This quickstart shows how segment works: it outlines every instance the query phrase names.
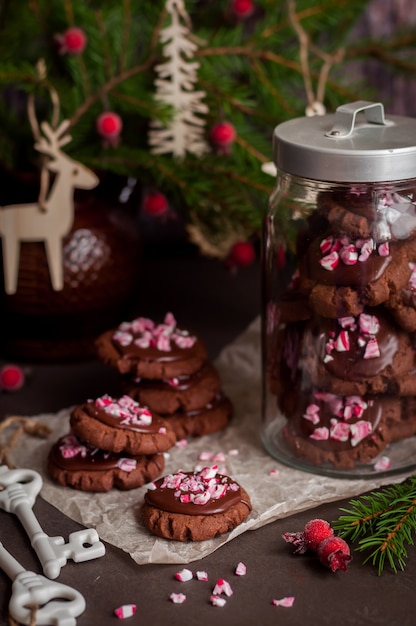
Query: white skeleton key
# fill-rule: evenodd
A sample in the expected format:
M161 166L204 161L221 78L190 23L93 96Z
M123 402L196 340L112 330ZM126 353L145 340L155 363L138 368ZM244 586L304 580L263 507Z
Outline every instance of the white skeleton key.
M43 568L44 574L52 579L57 577L69 558L76 562L80 562L103 556L105 552L105 546L99 539L97 532L93 529L86 529L70 533L68 544L61 536L49 537L42 529L32 509L35 499L42 486L42 478L37 472L27 469L15 469L11 470L5 466L0 466L0 508L17 515L30 538L32 546L36 552Z
M40 626L75 626L77 617L85 610L86 605L85 600L81 593L70 587L24 569L18 561L0 544L0 567L9 577L13 581L11 598L9 604L9 611L11 616L16 622L28 625L32 624L32 611L36 611L36 624Z

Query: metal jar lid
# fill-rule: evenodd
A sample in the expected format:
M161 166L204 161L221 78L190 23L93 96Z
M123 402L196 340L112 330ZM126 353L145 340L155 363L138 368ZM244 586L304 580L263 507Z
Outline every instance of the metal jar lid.
M416 119L402 116L390 116L386 120L382 103L359 101L338 107L335 114L321 116L298 118L282 123L275 128L273 139L273 156L276 167L290 174L314 180L334 182L371 182L394 181L416 178Z

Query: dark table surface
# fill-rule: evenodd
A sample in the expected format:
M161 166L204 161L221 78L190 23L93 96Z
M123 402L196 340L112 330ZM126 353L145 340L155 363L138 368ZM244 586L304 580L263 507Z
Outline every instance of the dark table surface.
M137 604L137 612L125 624L213 625L217 623L244 626L337 624L341 626L402 625L414 626L416 607L416 550L410 547L406 571L395 574L387 569L381 576L355 551L348 571L333 573L319 564L313 555L294 556L292 546L282 541L281 532L299 530L312 518L321 517L331 521L340 516L339 507L347 503L341 500L269 524L257 530L246 532L208 556L187 566L193 571L205 570L210 581L179 583L173 575L184 565L136 565L128 554L108 544L103 558L79 564L70 561L62 570L58 580L81 591L87 602L86 611L76 620L79 626L98 624L105 626L118 623L113 610L123 604ZM189 254L167 258L150 258L145 261L139 291L145 295L140 304L139 314L160 318L169 309L184 326L194 329L204 338L211 358L215 358L223 347L241 333L261 311L259 263L233 274L220 263ZM116 388L116 374L95 359L65 363L24 363L30 367L30 375L24 387L15 394L0 393L0 419L13 415L32 415L59 410ZM0 510L0 540L24 567L40 573L39 563L17 518ZM33 508L48 535L66 536L82 527L38 497ZM208 599L217 578L229 580L234 592L223 608L213 607ZM10 580L0 570L0 626L6 625L11 588ZM295 600L292 608L276 607L270 601L293 595ZM181 606L168 601L171 592L184 592L188 599ZM247 576L237 577L233 571L240 560L247 565Z

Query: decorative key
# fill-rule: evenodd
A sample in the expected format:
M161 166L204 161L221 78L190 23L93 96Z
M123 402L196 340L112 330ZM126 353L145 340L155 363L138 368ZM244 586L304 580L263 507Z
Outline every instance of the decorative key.
M0 469L0 509L16 514L26 531L42 565L44 574L52 579L57 577L69 558L77 562L87 561L105 555L105 546L99 539L97 532L93 529L87 529L74 532L70 534L68 544L62 536L49 537L42 529L32 509L36 498L42 487L42 478L37 472L27 469L10 469L3 465Z
M30 625L32 621L32 612L36 612L36 624L40 626L72 626L76 625L76 619L85 609L86 605L84 597L76 590L66 585L50 580L43 576L24 569L21 565L4 547L0 542L0 567L10 578L13 582L12 587L12 593L9 605L10 616L19 623Z

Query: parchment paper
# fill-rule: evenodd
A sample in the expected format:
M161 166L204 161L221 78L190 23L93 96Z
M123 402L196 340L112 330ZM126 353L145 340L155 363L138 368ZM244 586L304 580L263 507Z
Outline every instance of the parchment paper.
M185 448L176 446L168 452L164 474L182 469L188 471L201 464L199 458L200 452L223 453L226 461L218 463L249 492L254 508L245 522L229 534L204 542L185 543L154 538L141 523L139 511L147 487L124 492L116 490L103 494L92 494L58 486L51 481L45 471L45 462L52 443L62 435L68 432L70 407L55 414L36 415L36 420L47 424L54 433L46 440L39 440L28 436L22 437L14 451L12 459L15 466L34 469L42 475L44 482L41 496L69 517L89 527L96 528L101 538L129 553L136 563L188 563L207 555L245 531L256 529L275 520L324 503L340 499L354 497L385 484L402 481L407 475L356 480L328 478L293 469L279 463L265 452L259 439L261 391L260 319L256 319L239 338L224 349L215 363L221 376L224 390L232 400L235 408L235 418L225 431L189 441ZM270 475L270 470L278 470Z

